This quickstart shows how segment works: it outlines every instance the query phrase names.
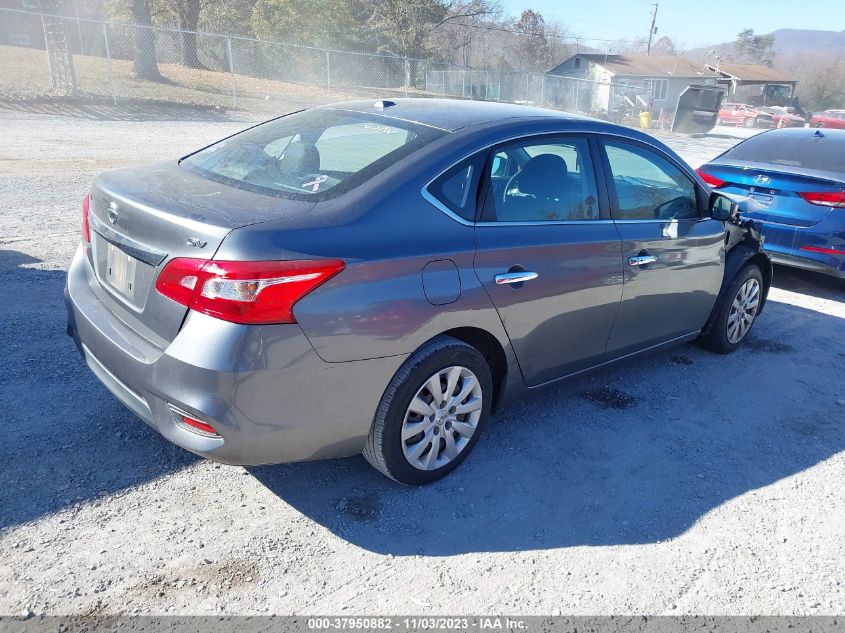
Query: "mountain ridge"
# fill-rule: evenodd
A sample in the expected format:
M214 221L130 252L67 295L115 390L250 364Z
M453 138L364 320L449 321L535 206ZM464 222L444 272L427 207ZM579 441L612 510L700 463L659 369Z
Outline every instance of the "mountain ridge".
M776 30L769 34L775 36L774 47L776 65L779 60L795 57L799 54L806 53L824 56L835 56L845 54L845 31L799 29L785 28ZM688 56L705 62L712 50L723 55L732 51L734 46L734 42L724 42L716 44L690 49L684 53Z

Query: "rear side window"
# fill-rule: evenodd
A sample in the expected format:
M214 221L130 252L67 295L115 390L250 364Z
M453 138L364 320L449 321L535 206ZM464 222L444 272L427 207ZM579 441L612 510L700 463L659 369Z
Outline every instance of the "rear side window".
M486 157L483 153L463 161L448 170L431 183L428 188L429 193L454 213L469 221L474 221L477 205L477 193L481 174Z
M180 165L202 176L233 186L281 197L316 201L344 193L365 182L397 161L445 134L440 130L375 115L318 109L299 112L260 125L217 143L183 159Z
M816 136L813 131L802 131L797 134L763 133L747 139L724 154L722 158L740 161L759 162L824 171L845 172L845 139L834 138L834 134L823 132L821 136Z

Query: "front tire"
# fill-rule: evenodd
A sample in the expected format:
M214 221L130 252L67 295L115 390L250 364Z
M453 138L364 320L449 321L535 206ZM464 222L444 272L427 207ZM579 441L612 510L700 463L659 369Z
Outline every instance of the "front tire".
M487 361L475 348L454 338L443 336L429 342L409 358L398 371L387 387L375 416L363 454L371 465L388 477L405 485L421 485L436 481L455 469L473 449L490 414L492 395L492 375Z
M756 124L756 119L754 118L749 118L751 117L744 119L744 126L747 128L753 128Z
M759 312L763 296L763 282L761 270L756 264L748 263L735 278L721 300L708 333L700 338L701 344L706 348L717 353L726 354L733 352L744 342L754 323Z

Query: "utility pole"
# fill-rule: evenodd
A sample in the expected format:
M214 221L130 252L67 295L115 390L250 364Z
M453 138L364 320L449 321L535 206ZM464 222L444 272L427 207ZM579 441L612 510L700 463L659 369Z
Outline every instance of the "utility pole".
M649 32L647 48L647 54L650 55L650 51L652 43L653 36L657 31L656 24L656 20L658 9L658 3L653 3L652 19L651 24Z

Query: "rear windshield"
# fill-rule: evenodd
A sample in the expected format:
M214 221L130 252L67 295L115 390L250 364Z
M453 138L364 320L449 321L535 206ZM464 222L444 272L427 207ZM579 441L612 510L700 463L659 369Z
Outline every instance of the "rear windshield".
M237 187L281 197L316 201L338 195L360 185L400 159L445 134L439 130L375 115L329 110L307 110L272 120L219 142L185 158L180 162L182 166L204 177Z
M739 161L760 162L791 167L831 172L845 172L845 139L825 132L820 138L810 131L797 134L762 133L748 139L727 152L723 157Z

